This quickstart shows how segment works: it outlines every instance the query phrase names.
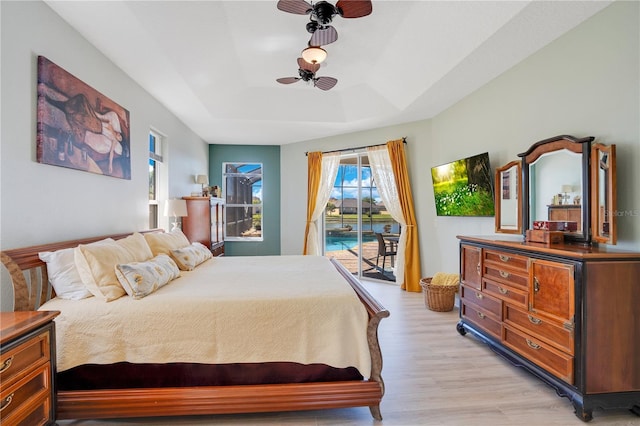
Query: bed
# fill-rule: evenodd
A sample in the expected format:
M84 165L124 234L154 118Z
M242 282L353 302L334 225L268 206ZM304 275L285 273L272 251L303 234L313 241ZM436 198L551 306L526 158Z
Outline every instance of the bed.
M337 260L316 256L223 257L207 259L191 270L180 270L180 276L145 297L135 298L126 295L107 302L94 297L78 300L61 299L50 286L47 267L38 254L87 245L110 238L119 242L131 238L131 234L117 234L2 251L2 261L10 274L14 290L14 310L52 310L62 312L56 319L57 379L57 419L86 419L286 411L368 406L374 419L381 420L380 403L384 393L384 384L381 376L382 358L377 335L378 323L389 314ZM114 338L107 340L94 332L104 329ZM160 235L158 230L144 232L145 237Z

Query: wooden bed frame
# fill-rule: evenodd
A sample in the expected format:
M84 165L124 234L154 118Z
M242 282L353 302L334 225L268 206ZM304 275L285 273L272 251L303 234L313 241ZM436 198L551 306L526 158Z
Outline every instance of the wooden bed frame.
M375 420L382 420L379 404L384 393L384 384L381 376L382 356L378 340L378 325L382 318L389 317L389 312L370 295L358 280L334 259L330 260L353 288L368 312L369 317L367 335L372 364L370 378L358 381L322 382L279 384L128 389L57 391L56 419L88 419L169 416L246 413L306 410L368 406ZM43 303L55 295L48 283L46 264L39 259L38 252L59 250L108 238L121 239L131 234L127 233L66 241L8 250L0 252L2 262L10 274L14 291L14 311L36 311Z

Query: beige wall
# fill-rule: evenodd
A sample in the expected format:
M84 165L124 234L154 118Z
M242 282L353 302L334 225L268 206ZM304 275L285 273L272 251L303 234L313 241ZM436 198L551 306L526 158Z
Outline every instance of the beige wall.
M282 254L300 253L306 207L302 194L306 194L306 151L327 150L381 143L405 136L420 236L422 273L427 276L439 271L456 271L458 267L458 244L456 234L479 235L493 234L494 218L436 217L430 172L432 166L487 151L493 168L514 160L534 142L557 135L566 134L582 137L592 135L605 144L617 144L618 162L618 210L626 215L618 217L618 248L640 250L640 166L640 87L639 4L635 2L617 2L555 41L432 119L407 124L289 145L282 146L282 199L288 206L282 209Z

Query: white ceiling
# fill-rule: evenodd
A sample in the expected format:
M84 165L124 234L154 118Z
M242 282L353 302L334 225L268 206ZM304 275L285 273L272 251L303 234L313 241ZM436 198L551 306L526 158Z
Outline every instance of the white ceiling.
M372 15L356 19L334 18L333 24L339 35L337 42L325 46L329 56L316 75L337 77L338 85L326 92L301 81L290 85L276 83L278 77L298 76L296 59L311 37L305 28L309 16L286 13L276 9L276 0L247 1L58 1L46 0L47 4L90 42L208 143L235 144L284 144L429 118L439 113L608 5L612 1L456 1L421 1L373 0Z

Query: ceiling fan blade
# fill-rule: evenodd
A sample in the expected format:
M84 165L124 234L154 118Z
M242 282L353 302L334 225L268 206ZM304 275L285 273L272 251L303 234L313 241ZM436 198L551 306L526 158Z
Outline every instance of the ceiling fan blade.
M302 58L298 58L298 60L297 60L299 68L309 71L315 74L320 68L320 64L318 63L314 63L314 64L307 62Z
M356 18L363 17L369 15L372 11L372 2L369 0L339 0L336 4L339 14L344 18Z
M334 87L337 83L339 81L335 78L331 77L318 77L318 78L314 80L314 86L319 88L320 89L325 91L329 90Z
M279 0L277 4L277 8L282 11L295 14L299 14L303 15L305 14L309 14L313 9L312 5L303 0Z
M282 84L289 84L297 82L301 78L293 77L287 77L283 78L278 78L276 81Z
M328 26L318 29L313 33L309 42L309 46L321 46L329 44L334 42L337 40L338 36L336 29L332 26Z

